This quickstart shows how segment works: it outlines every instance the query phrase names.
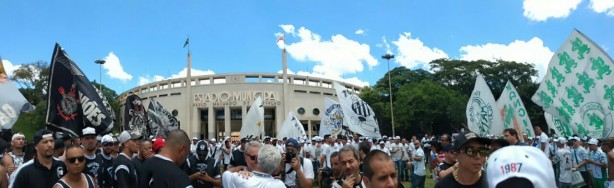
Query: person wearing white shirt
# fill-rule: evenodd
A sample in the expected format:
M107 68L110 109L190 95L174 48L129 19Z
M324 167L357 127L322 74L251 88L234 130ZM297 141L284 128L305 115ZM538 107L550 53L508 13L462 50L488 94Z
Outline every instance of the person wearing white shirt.
M390 151L386 146L385 148L385 143L382 139L379 143L379 145L376 149L376 150L380 150L386 153L390 156L391 155Z
M392 159L394 164L397 171L400 172L402 168L401 166L404 166L404 162L403 164L401 160L402 155L403 157L401 147L402 146L400 142L399 136L396 136L393 143L391 143L390 148L390 155Z
M285 174L285 178L284 183L287 187L312 187L314 178L314 173L312 164L310 159L304 158L302 159L297 155L300 148L298 142L293 138L288 138L286 141L286 149L287 153L282 154L282 161L285 168L281 168L284 169L280 172ZM287 155L291 153L295 156L291 161L287 161Z
M549 140L548 136L543 132L539 126L534 126L535 131L536 135L539 135L539 139L538 148L540 148L545 153L547 157L550 157L550 151L548 142Z
M556 144L558 148L553 158L553 163L554 163L558 164L559 168L559 175L558 184L559 188L571 188L572 178L572 172L573 174L572 167L573 163L572 162L572 158L571 153L569 149L565 147L566 142L566 138L559 138L558 142L556 142Z
M590 172L593 179L594 186L601 188L608 179L607 176L607 157L605 153L599 150L598 143L596 139L593 138L588 141L589 150L589 158L583 162L579 166L586 165Z
M413 170L412 177L412 187L424 187L425 180L426 176L425 157L425 154L421 146L421 142L417 140L413 142L416 147L416 149L412 157L412 159L411 166Z
M190 147L190 153L195 156L197 156L196 153L196 147L198 142L198 138L197 137L193 137L192 139L192 143Z
M399 176L401 181L408 181L409 179L408 169L407 169L405 165L409 161L411 154L410 156L409 144L408 144L406 139L402 139L401 144L401 155L402 153L401 162L401 169L399 172Z
M324 143L321 147L322 151L319 161L320 159L321 168L328 167L330 168L331 167L330 162L330 156L332 153L334 149L330 144L332 144L333 143L331 135L328 134L324 136Z
M589 183L593 181L592 180L588 171L587 170L586 166L578 166L584 162L584 160L588 159L588 153L582 146L581 148L580 138L576 137L572 137L573 148L570 150L572 158L573 170L579 170L584 180L584 181Z
M281 188L285 187L284 183L280 180L276 179L271 176L271 173L276 170L280 163L282 159L281 155L275 147L271 145L265 145L261 147L258 153L256 166L252 169L251 176L247 177L240 175L236 172L229 171L225 171L222 176L222 181L223 187L228 188Z

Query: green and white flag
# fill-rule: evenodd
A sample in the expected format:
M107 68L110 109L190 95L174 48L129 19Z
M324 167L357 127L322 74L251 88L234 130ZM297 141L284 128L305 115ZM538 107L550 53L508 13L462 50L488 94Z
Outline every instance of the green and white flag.
M252 104L244 118L240 132L240 137L242 138L251 136L256 137L262 136L263 132L264 120L264 113L263 102L261 98L262 97L257 97L253 104Z
M486 83L482 75L478 74L474 88L468 102L466 109L466 113L468 126L469 130L478 134L481 136L492 135L498 135L502 134L503 128L502 119L499 112L497 110L497 105L495 101L494 97L490 89Z
M544 112L544 116L549 128L554 130L556 134L556 135L563 136L571 136L573 135L573 131L572 129L567 123L563 122L558 118L546 112Z
M589 136L595 138L601 138L613 136L613 118L612 111L614 111L614 74L612 74L613 61L601 48L588 38L578 31L574 30L557 51L550 61L548 68L548 72L542 81L538 89L531 100L542 107L547 112L560 119L563 123L567 123L574 133L583 136Z
M502 93L497 102L497 106L503 121L503 128L506 129L511 128L515 129L518 133L519 136L525 134L529 137L535 137L532 124L526 109L517 91L511 82L508 81ZM523 140L522 136L519 137Z

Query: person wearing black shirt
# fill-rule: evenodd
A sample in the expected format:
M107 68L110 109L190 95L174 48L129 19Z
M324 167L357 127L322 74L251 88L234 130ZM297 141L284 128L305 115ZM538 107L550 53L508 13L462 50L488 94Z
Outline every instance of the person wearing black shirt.
M453 149L458 152L457 156L458 167L451 173L442 178L435 184L435 188L463 188L484 187L487 185L487 181L483 173L482 168L486 161L486 157L491 153L487 146L491 141L487 138L483 138L472 132L466 131L459 134L454 141L453 145Z
M444 154L445 152L445 157L443 161L439 164L436 170L438 177L438 179L440 179L451 173L457 168L458 168L458 165L454 165L456 164L456 157L457 153L454 150L451 144L448 144L447 146L443 148Z
M11 177L9 188L18 187L16 188L29 187L52 187L66 172L66 167L63 161L52 159L54 143L53 133L45 128L36 132L33 139L35 146L36 154L35 158L22 165L19 169L15 171Z
M215 161L212 157L207 157L208 149L206 142L201 141L197 143L195 152L197 156L192 155L188 159L191 165L190 170L188 174L191 181L191 185L195 188L213 188L214 185L220 187L221 185L220 163Z
M113 163L114 159L111 154L113 149L114 141L113 137L109 135L103 136L101 141L102 143L102 149L98 156L96 157L100 159L100 166L98 174L98 177L96 177L98 185L102 188L111 188L114 184L114 180L113 176L114 172L113 167Z
M234 167L241 166L247 166L247 164L244 159L244 156L245 146L249 141L250 140L246 138L242 138L244 139L241 139L241 145L239 149L232 151L231 161L230 162L230 166Z
M179 188L192 187L192 186L188 177L179 166L185 163L186 158L190 152L190 140L186 133L182 130L178 129L178 130L171 131L166 139L165 146L161 149L160 153L145 161L143 165L143 172L140 176L140 188L155 188L159 187L172 188Z
M82 130L82 144L84 152L84 157L86 158L84 173L92 177L98 177L98 174L101 162L102 162L100 158L99 159L95 153L97 141L96 138L96 134L95 129L91 127L88 127Z
M138 177L134 163L132 160L134 153L138 152L139 148L139 140L141 136L129 130L130 131L124 131L120 134L118 138L119 142L123 145L123 151L114 159L113 164L114 173L115 181L115 187L122 188L133 188L138 187Z
M141 174L145 160L150 158L153 157L152 143L148 140L142 140L141 142L140 140L140 145L138 154L133 158L133 161L135 165L136 171L137 169L137 174Z

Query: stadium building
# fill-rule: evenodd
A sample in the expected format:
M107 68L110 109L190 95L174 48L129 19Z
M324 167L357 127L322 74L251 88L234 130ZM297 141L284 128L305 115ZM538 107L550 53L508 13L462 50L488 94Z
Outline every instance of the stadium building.
M255 99L260 96L264 102L265 116L264 128L266 135L273 136L280 131L282 123L289 111L293 111L304 127L309 137L319 134L320 122L324 107L324 101L326 97L337 100L333 84L335 80L306 76L287 74L285 51L282 51L282 74L268 73L245 73L206 75L172 79L154 82L136 87L126 91L120 95L121 113L120 111L119 125L123 126L125 97L131 92L142 98L143 105L147 108L149 101L153 99L159 102L169 111L173 111L180 123L180 128L187 132L188 136L204 138L221 138L227 136L238 137L242 124L242 119ZM361 87L351 84L337 81L357 93L360 91ZM188 79L190 84L188 88Z

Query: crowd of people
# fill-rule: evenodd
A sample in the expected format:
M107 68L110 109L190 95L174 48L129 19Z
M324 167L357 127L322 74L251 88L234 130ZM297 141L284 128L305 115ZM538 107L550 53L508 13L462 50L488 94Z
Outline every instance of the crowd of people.
M419 139L415 136L407 139L398 136L376 139L355 134L315 136L309 139L258 137L207 139L189 138L183 130L172 131L164 138L145 138L131 131L124 131L119 134L97 135L93 128L84 128L80 137L76 138L42 129L36 132L31 143L27 144L24 133L12 134L10 143L0 143L3 150L0 171L7 176L0 176L0 187L102 187L143 187L287 187L291 188L318 187L352 188L357 187L403 187L403 182L409 182L412 187L425 187L426 178L434 179L436 187L562 187L614 187L612 179L614 167L610 161L614 160L614 140L573 136L549 138L538 126L534 128L538 136L534 138L521 135L514 129L507 129L498 136L482 137L469 131L463 131L450 135L425 135Z

